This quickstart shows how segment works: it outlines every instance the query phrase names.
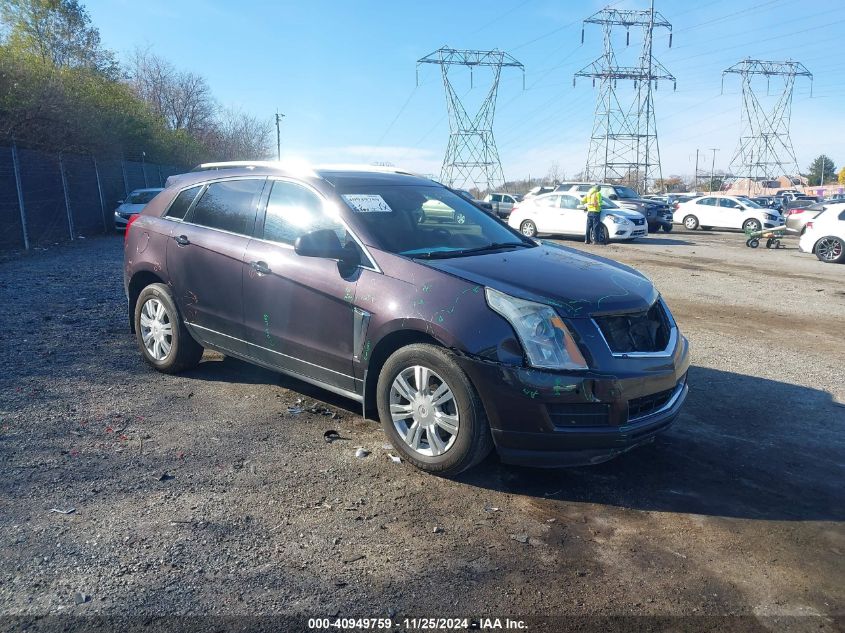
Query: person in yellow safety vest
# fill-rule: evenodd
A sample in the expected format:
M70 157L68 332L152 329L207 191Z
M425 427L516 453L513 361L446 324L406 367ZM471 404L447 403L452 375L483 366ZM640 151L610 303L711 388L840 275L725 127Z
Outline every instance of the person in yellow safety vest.
M601 217L602 197L600 190L599 185L594 185L588 192L581 201L586 206L587 216L587 221L585 239L585 243L604 243L604 231L602 231Z

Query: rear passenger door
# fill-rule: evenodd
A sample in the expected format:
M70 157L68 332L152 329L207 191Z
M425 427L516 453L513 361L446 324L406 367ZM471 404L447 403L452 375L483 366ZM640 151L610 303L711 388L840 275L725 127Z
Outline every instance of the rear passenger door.
M178 203L184 205L180 193L165 216L174 220L166 250L167 268L176 301L183 317L197 336L213 345L240 352L237 341L244 338L242 304L242 264L247 245L253 233L260 196L266 180L262 177L215 181L204 186L190 203L181 219L170 213Z
M272 179L263 220L259 219L255 238L250 242L241 268L244 287L244 321L252 355L267 364L287 372L350 392L357 392L353 376L354 300L360 269L346 270L335 260L297 255L293 247L297 237L314 230L327 228L335 231L344 246L351 240L346 228L331 212L331 205L316 191L306 184L286 179Z
M697 201L695 205L694 214L698 219L701 226L719 226L717 215L717 198L713 197L706 197Z
M584 236L586 232L586 228L587 214L583 209L579 209L580 199L573 195L562 195L560 203L560 212L561 232L570 235Z

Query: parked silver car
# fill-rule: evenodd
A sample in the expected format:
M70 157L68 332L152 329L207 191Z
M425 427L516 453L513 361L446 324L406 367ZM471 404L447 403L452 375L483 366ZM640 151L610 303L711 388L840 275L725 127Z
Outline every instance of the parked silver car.
M785 222L787 230L803 235L806 229L807 222L816 218L820 213L826 209L826 205L822 203L817 203L789 209L785 212Z
M134 190L128 195L125 200L119 200L117 208L114 213L114 222L115 230L122 231L126 229L128 222L131 217L140 213L147 204L159 193L164 190L161 188L145 188Z
M495 214L500 218L507 219L510 215L515 205L522 200L522 196L517 194L503 193L494 193L489 194L484 198L484 202L490 203Z

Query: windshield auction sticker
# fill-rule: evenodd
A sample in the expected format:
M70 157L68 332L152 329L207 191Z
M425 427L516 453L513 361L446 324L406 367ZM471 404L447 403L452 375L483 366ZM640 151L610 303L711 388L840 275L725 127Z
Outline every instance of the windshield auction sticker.
M350 194L342 196L345 202L357 212L362 213L390 213L393 211L380 195L374 194Z

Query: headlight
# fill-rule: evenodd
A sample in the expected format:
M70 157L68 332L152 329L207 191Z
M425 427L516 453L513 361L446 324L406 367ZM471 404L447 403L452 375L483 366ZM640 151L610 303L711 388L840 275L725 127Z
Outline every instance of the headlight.
M606 214L605 217L609 219L616 224L624 224L628 222L629 221L625 218L612 214Z
M766 219L770 220L771 221L777 221L779 218L776 216L770 214L766 214Z
M546 305L516 298L490 288L485 288L486 300L491 309L503 316L512 326L516 332L531 365L539 368L562 369L588 369L587 364L565 324L552 308Z

